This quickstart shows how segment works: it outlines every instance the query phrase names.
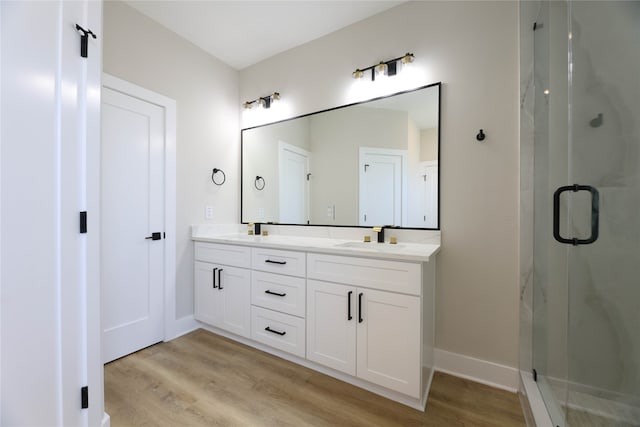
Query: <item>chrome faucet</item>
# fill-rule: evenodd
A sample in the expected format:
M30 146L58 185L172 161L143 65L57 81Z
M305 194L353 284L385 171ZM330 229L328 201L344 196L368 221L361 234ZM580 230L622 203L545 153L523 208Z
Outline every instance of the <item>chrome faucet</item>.
M384 228L381 226L375 226L377 227L373 227L373 231L377 233L377 242L380 243L384 243Z

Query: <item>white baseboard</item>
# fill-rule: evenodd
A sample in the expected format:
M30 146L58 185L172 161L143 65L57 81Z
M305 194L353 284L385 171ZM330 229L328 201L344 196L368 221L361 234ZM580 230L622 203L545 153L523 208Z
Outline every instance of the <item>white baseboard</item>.
M519 383L519 376L517 368L504 365L438 349L435 349L435 367L436 371L442 372L508 391L515 393L518 391Z
M193 315L189 315L175 320L171 326L170 324L165 337L165 341L169 341L179 337L200 328L199 323L195 320Z
M110 427L110 417L105 411L103 417L101 425L101 427Z

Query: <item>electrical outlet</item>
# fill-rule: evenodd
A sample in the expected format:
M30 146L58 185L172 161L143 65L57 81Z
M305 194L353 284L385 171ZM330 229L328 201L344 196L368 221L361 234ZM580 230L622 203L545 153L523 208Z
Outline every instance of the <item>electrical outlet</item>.
M261 207L257 209L257 213L258 219L264 219L265 215L265 211L263 207Z
M206 206L205 211L205 218L208 219L213 219L213 207L211 206Z

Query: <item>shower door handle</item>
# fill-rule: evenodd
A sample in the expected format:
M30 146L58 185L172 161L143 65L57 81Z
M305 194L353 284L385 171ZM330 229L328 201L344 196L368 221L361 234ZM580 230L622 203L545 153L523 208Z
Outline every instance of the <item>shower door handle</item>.
M566 244L571 244L575 246L580 245L591 244L597 240L599 231L599 193L597 189L588 185L583 185L575 184L573 185L560 187L554 192L553 201L553 236L558 242ZM586 239L570 238L565 238L560 235L560 195L567 191L571 191L575 192L582 191L589 191L591 194L591 233L590 237Z

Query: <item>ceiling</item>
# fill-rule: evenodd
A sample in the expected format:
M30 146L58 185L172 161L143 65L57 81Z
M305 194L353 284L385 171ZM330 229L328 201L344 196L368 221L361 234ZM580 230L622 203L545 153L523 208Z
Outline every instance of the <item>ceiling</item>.
M405 1L362 0L350 1L315 0L263 1L171 0L124 0L127 4L213 55L235 69L240 70L279 53L328 34L379 13L400 4Z

